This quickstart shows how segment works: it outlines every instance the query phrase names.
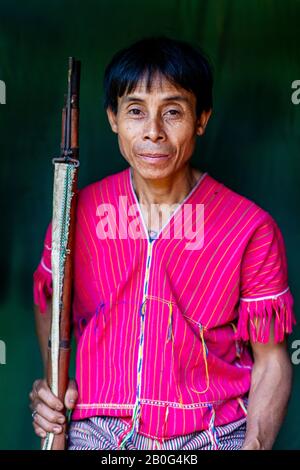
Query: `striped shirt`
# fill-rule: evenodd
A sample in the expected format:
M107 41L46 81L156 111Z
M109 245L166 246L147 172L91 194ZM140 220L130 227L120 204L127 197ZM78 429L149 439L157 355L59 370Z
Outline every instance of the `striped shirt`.
M250 389L253 360L249 346L251 341L268 342L271 322L274 316L274 341L281 342L296 322L293 307L293 297L289 289L286 253L282 234L271 215L252 201L230 189L205 172L153 241L149 238L134 188L131 169L127 168L79 190L74 257L74 296L72 314L77 347L76 358L76 378L80 394L71 419L76 420L103 415L120 417L142 435L155 439L163 439L207 429L213 435L215 427L240 420L246 413L244 402ZM41 311L45 310L46 296L51 294L51 223L46 233L42 258L34 274L34 299Z

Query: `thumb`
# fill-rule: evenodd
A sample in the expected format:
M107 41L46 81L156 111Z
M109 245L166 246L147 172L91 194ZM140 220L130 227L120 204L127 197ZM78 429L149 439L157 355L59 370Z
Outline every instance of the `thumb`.
M67 409L73 409L77 400L78 396L78 391L76 382L74 379L70 379L69 382L67 390L65 396L65 405Z

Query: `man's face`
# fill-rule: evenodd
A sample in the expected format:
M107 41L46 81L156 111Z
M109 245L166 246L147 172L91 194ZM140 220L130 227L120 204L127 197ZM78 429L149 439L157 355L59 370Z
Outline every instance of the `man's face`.
M117 115L108 108L107 113L113 131L118 134L119 147L122 154L131 166L145 179L158 179L168 177L175 173L186 164L191 157L195 148L196 136L203 134L211 112L203 112L200 118L196 119L196 98L194 94L180 87L175 86L162 76L157 76L152 82L151 90L147 92L145 80L141 80L134 91L119 98Z

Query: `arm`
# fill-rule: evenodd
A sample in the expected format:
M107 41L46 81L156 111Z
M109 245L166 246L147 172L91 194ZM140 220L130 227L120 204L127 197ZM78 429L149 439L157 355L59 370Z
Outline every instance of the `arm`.
M46 379L47 373L47 360L48 340L50 332L51 322L51 318L52 300L50 297L47 301L47 305L45 313L41 313L39 306L35 305L34 306L35 319L36 331L40 348L43 364L44 376Z
M38 413L33 417L33 425L36 435L43 438L46 438L46 432L54 432L57 434L63 430L61 426L65 421L65 415L61 412L63 405L59 399L53 395L46 381L47 373L48 340L51 324L51 317L52 299L48 298L45 312L41 313L39 306L34 305L36 331L40 347L43 364L44 378L35 380L31 391L29 395L30 401L30 408ZM77 386L75 380L70 380L65 397L65 406L69 409L73 409L77 399Z
M43 378L34 381L29 397L31 410L36 412L33 419L33 426L36 434L41 437L45 437L47 431L53 431L60 433L62 430L61 424L65 423L65 417L62 411L64 407L62 402L58 398L52 394L47 382L48 342L51 329L52 303L52 284L51 261L52 229L52 225L50 221L47 228L41 260L33 276L33 286L34 308L36 332L38 338L43 366ZM77 385L75 380L69 380L68 390L65 395L64 405L69 409L73 409L77 399Z
M274 334L270 334L270 339L268 343L256 343L251 340L251 345L254 358L254 365L252 370L251 383L249 397L247 421L247 429L244 443L241 450L271 450L275 440L284 419L291 390L292 380L292 367L288 353L286 343L286 339L282 342L275 344L274 339ZM271 331L273 332L274 319Z

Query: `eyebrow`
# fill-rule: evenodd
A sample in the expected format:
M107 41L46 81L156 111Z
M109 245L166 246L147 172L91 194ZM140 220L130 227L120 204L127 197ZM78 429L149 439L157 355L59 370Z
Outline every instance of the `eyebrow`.
M181 95L174 95L170 96L163 98L163 101L167 101L165 102L172 101L181 101L189 103L189 100L185 97ZM129 96L124 97L124 102L130 102L135 101L139 102L143 102L146 100L137 97L128 95Z

